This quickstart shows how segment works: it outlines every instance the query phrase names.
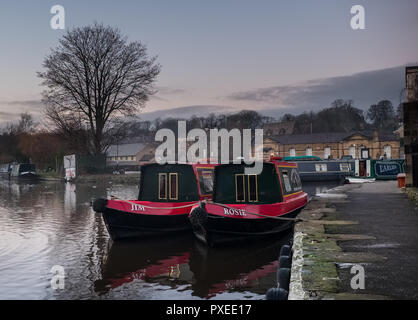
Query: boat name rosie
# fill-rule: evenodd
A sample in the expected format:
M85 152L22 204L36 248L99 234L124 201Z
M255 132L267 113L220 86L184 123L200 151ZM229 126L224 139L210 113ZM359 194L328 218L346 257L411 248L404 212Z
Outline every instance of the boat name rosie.
M141 205L137 204L133 204L132 202L131 207L131 211L145 211L145 207Z
M224 214L227 215L233 215L242 216L246 216L245 210L243 209L235 209L229 208L231 209L225 208L224 209Z

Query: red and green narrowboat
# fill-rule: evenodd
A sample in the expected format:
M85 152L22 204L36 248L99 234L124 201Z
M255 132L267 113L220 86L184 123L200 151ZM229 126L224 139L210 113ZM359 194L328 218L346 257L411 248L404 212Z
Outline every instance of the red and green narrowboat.
M203 200L210 200L212 196L214 164L200 164L180 163L159 165L161 164L154 163L141 166L140 174L139 195L137 200L96 199L93 204L94 211L101 212L108 231L112 239L153 236L158 235L171 234L177 232L184 232L191 229L188 217L192 206Z
M269 162L264 162L262 172L257 175L245 175L245 168L250 166L243 164L225 164L215 167L213 202L202 202L193 208L189 217L195 236L200 240L212 246L222 243L239 240L255 239L275 235L292 227L294 220L289 218L294 218L307 203L308 195L302 190L302 186L298 171L297 164L273 160Z

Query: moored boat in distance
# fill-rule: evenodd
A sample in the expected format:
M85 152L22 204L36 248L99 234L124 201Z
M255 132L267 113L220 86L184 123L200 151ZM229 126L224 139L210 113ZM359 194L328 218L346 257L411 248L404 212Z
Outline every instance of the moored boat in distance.
M36 173L36 169L35 164L29 163L19 163L15 164L12 164L12 168L10 174L12 178L33 179L38 179L39 177L40 176Z
M346 178L347 182L352 183L362 183L362 180L368 180L368 182L372 182L376 180L396 180L399 173L405 173L405 159L384 159L380 160L370 159L358 159L354 161L354 173Z
M242 164L224 164L216 167L215 172L213 202L202 202L193 208L189 217L195 236L200 240L211 246L232 241L257 239L275 235L292 227L294 219L303 207L307 204L308 196L302 189L301 181L298 173L297 164L274 160L270 162L264 162L262 172L257 175L245 175L245 169L250 165Z
M201 164L181 163L160 165L156 163L152 163L141 166L139 188L139 195L137 200L105 199L96 199L93 204L94 211L102 213L105 224L112 239L153 236L184 232L191 229L188 216L192 207L202 200L208 200L212 198L214 164Z
M335 159L322 160L318 157L310 156L303 156L301 157L286 157L282 159L285 161L295 162L298 164L299 174L302 181L343 181L348 176L354 175L354 159Z

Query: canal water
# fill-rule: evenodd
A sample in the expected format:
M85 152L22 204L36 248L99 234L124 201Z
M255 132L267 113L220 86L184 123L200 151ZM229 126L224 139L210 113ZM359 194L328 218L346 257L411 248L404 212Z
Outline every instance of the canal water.
M224 248L207 248L194 239L192 233L176 237L123 242L112 242L100 215L93 211L90 204L93 199L113 195L125 199L135 199L138 191L137 186L116 184L109 181L101 184L75 184L56 182L46 182L32 183L0 180L0 299L264 299L266 291L275 283L278 256L281 245L289 242L290 232L279 239L265 241L253 244L244 243ZM311 184L304 184L304 189L311 195L336 186L336 184ZM63 288L56 285L63 284Z

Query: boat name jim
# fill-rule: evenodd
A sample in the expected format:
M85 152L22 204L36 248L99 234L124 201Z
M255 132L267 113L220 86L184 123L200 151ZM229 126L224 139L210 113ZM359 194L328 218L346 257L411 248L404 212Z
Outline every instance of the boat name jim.
M145 211L145 207L141 205L137 204L131 204L131 211Z

